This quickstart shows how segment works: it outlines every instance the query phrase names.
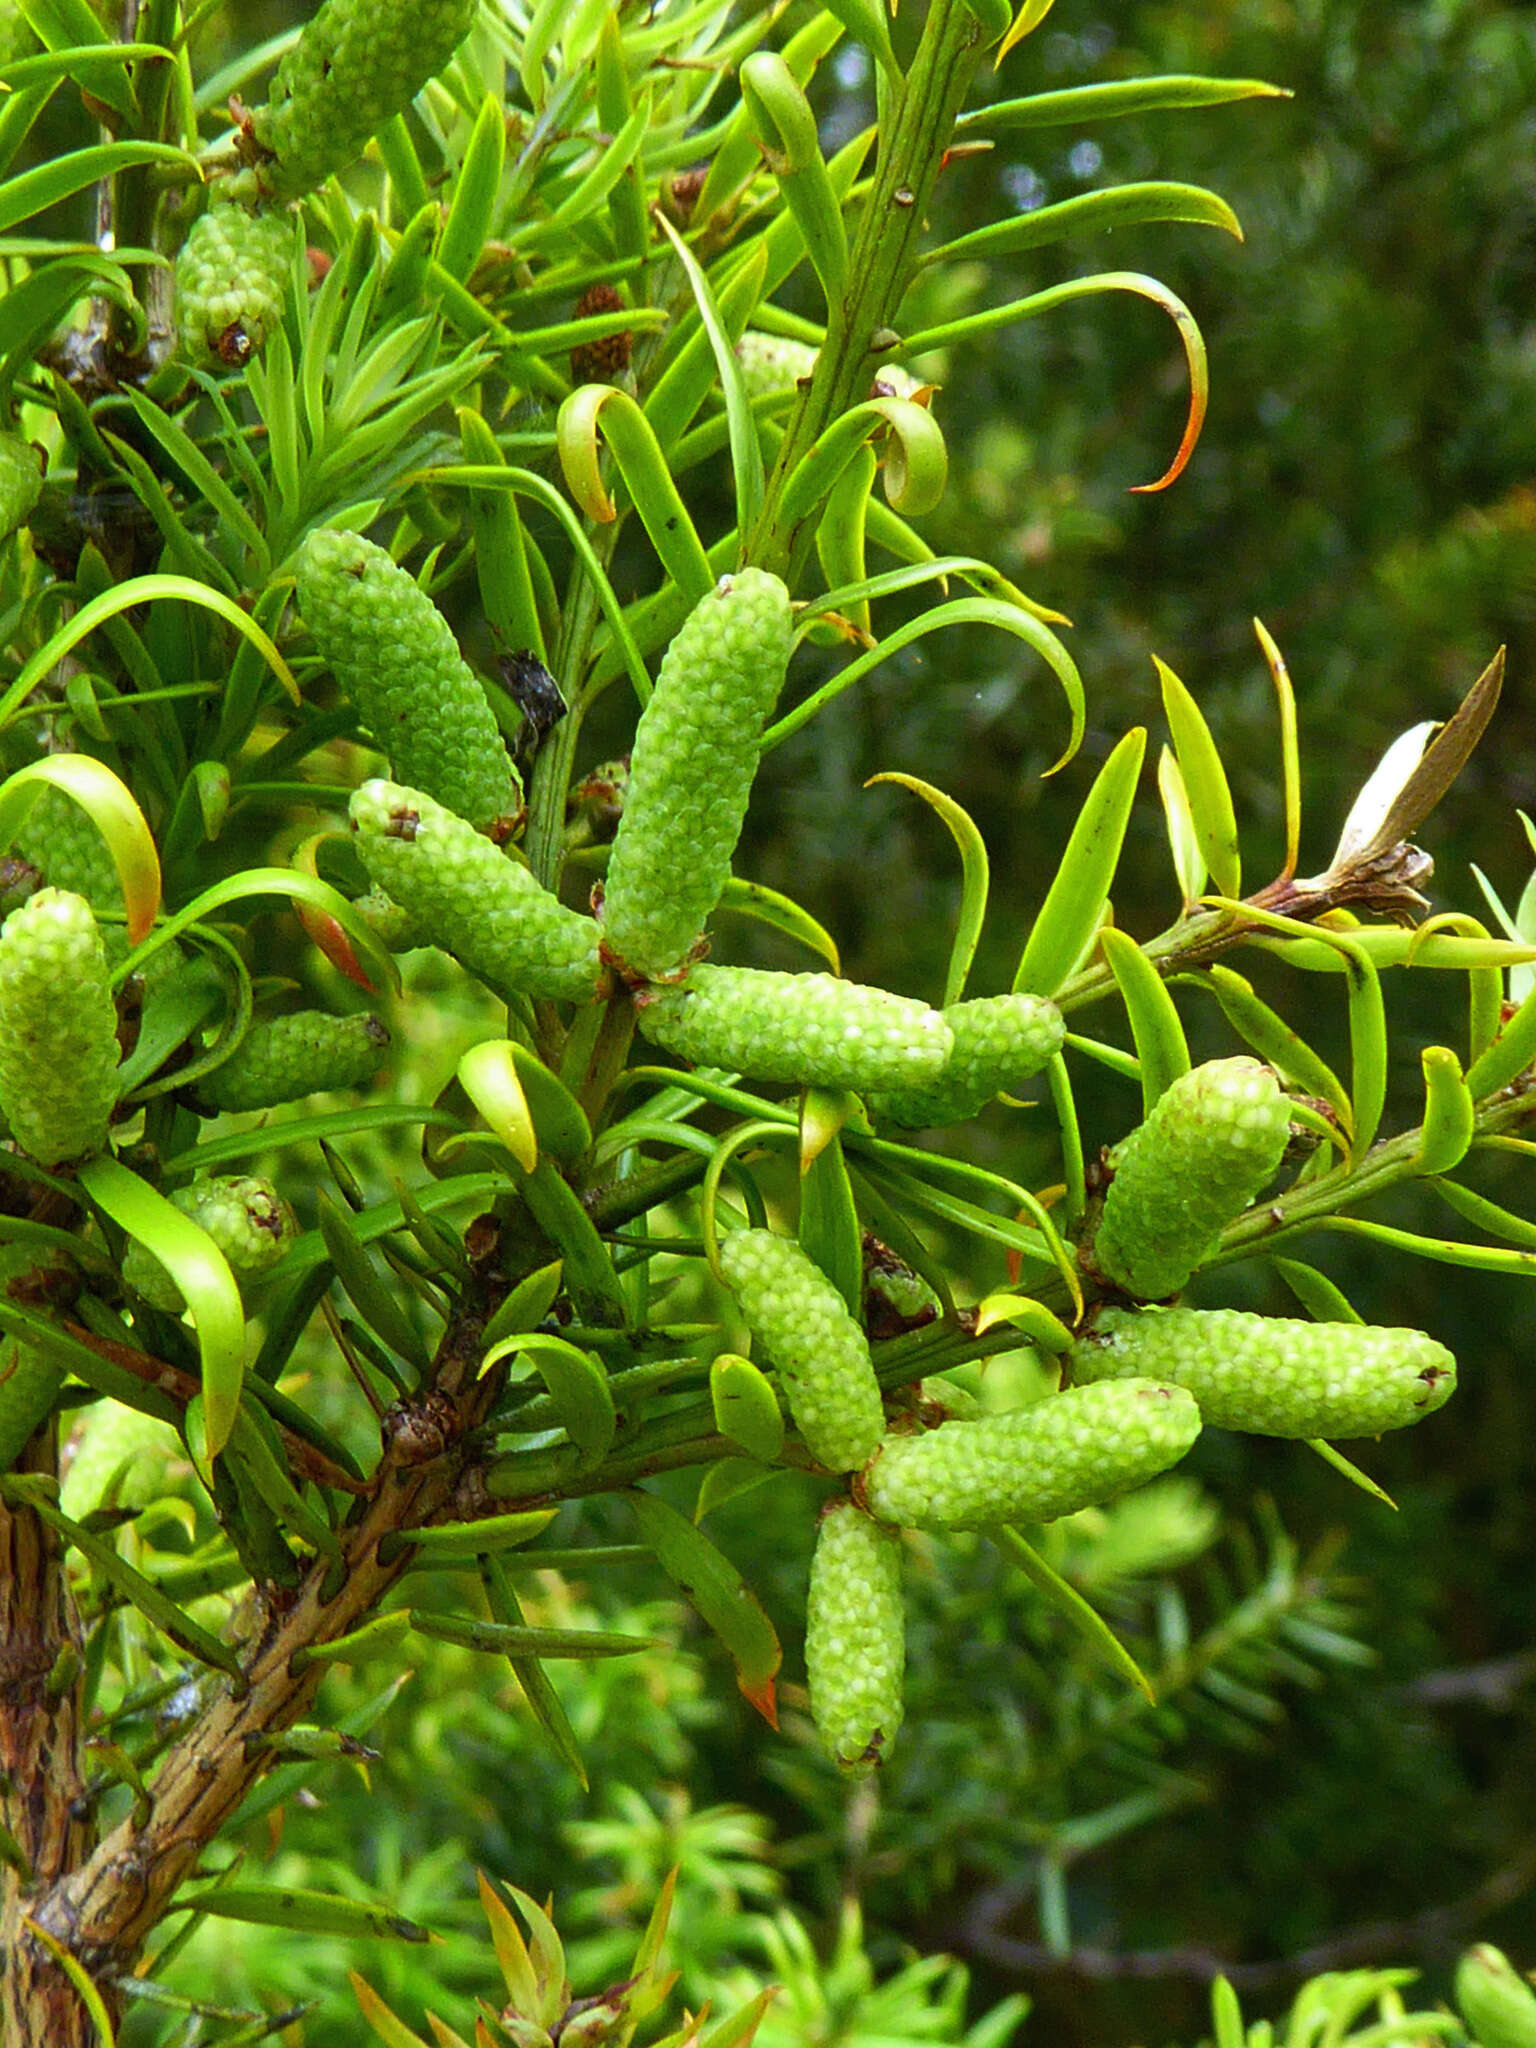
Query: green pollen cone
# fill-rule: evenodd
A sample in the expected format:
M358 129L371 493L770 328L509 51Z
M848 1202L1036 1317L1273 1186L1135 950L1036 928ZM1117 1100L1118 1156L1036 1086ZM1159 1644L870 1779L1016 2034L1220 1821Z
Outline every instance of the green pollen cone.
M7 539L29 520L41 493L43 477L43 465L36 449L14 432L0 431L0 543Z
M720 1268L738 1300L743 1317L781 1378L795 1425L815 1458L830 1471L849 1471L865 1463L881 1440L885 1418L867 1341L833 1284L795 1241L769 1231L752 1229L730 1234L720 1242Z
M589 1002L600 993L606 979L598 951L598 929L593 919L563 905L522 865L424 793L375 779L352 793L350 812L357 850L372 880L418 929L503 995L520 993L537 998Z
M472 24L478 0L330 0L326 0L278 66L267 102L251 114L252 133L271 159L258 165L257 180L266 194L284 200L299 198L359 156L368 143L445 66Z
M124 904L117 872L102 832L80 804L56 787L44 787L16 835L16 847L41 873L46 884L84 896L96 910L121 913Z
M516 816L522 807L522 788L482 685L463 660L447 621L409 573L395 564L384 549L353 533L325 528L309 534L299 552L295 568L297 605L318 649L401 782L422 790L473 825L487 827Z
M1027 993L977 999L948 1006L940 1013L951 1031L954 1047L938 1079L924 1088L872 1094L868 1106L872 1114L911 1129L937 1126L972 1118L1000 1092L1013 1092L1042 1070L1060 1049L1065 1033L1064 1019L1050 1000Z
M681 986L655 992L639 1011L639 1031L656 1045L696 1064L731 1070L762 1080L839 1089L890 1089L926 1084L939 1075L949 1055L953 1039L942 1014L917 1001L820 973L800 974L700 965Z
M117 1019L102 940L89 904L78 894L46 887L9 915L0 934L0 1107L21 1149L45 1167L88 1156L104 1147L116 1091Z
M668 975L687 959L726 883L758 762L760 733L782 687L790 651L791 619L788 593L778 577L746 568L726 578L698 604L668 647L651 698L639 720L624 801L605 881L602 915L605 948L612 958L637 975Z
M343 1017L307 1009L254 1024L230 1058L195 1085L200 1099L214 1110L234 1112L269 1108L320 1091L360 1087L372 1078L382 1060L390 1036L378 1018L368 1013Z
M1145 1378L1068 1389L1019 1410L978 1419L947 1421L921 1436L889 1435L862 1480L869 1513L900 1526L933 1529L974 1529L1009 1521L1046 1522L1096 1504L1168 1468L1184 1455L1200 1431L1201 1416L1189 1392Z
M849 1500L831 1503L818 1528L808 1590L805 1652L812 1716L830 1755L849 1772L862 1775L883 1760L903 1716L904 1620L900 1579L900 1538L875 1523Z
M1289 1110L1273 1070L1246 1056L1208 1062L1183 1075L1165 1090L1147 1119L1112 1154L1114 1171L1092 1250L1101 1271L1111 1282L1140 1299L1157 1300L1177 1293L1214 1248L1223 1228L1254 1200L1278 1170L1289 1134Z
M298 1231L292 1210L270 1181L254 1176L202 1177L169 1196L173 1204L204 1230L224 1255L234 1274L241 1280L254 1280L278 1261ZM178 1312L184 1305L180 1290L160 1262L143 1245L131 1240L123 1262L123 1281L153 1307L169 1312Z
M1455 1975L1455 2000L1468 2029L1479 2048L1536 2048L1536 1993L1498 1948L1480 1943L1462 1954Z
M283 213L251 213L237 204L216 201L194 224L175 263L175 318L182 346L193 360L238 367L260 348L281 317L293 257L294 233L292 221Z
M1372 1436L1413 1423L1441 1406L1456 1388L1456 1361L1444 1347L1417 1330L1265 1317L1245 1311L1152 1310L1107 1312L1073 1352L1072 1375L1078 1384L1147 1375L1182 1386L1192 1394L1206 1423L1244 1432L1300 1439Z

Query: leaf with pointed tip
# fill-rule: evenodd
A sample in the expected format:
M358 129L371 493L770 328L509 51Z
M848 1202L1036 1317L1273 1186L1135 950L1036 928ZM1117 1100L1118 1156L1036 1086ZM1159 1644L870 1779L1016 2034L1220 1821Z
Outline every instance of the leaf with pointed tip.
M1448 1048L1430 1045L1421 1052L1426 1098L1420 1144L1412 1163L1414 1171L1425 1176L1451 1172L1464 1158L1475 1131L1475 1106L1456 1055Z
M819 922L789 897L763 884L732 876L727 881L716 908L716 916L722 911L733 912L802 943L827 963L833 974L841 974L840 956L835 940Z
M179 1894L167 1910L173 1912L188 1911L247 1924L268 1925L303 1933L374 1937L426 1944L434 1938L428 1929L383 1907L363 1900L299 1887L215 1885L189 1894Z
M1152 1686L1134 1659L1090 1603L1076 1590L1010 1525L998 1525L984 1531L987 1538L1024 1572L1048 1605L1100 1658L1137 1688L1149 1702L1156 1702Z
M1077 234L1142 224L1179 222L1215 226L1242 240L1242 228L1232 208L1214 192L1188 184L1154 181L1123 184L1084 194L1012 218L996 221L924 252L924 264L951 266L955 260L992 259L1049 245Z
M509 1336L486 1352L481 1371L488 1370L503 1357L523 1356L531 1360L543 1379L567 1433L583 1454L580 1470L588 1470L600 1463L613 1441L618 1419L606 1374L593 1355L554 1335L535 1332Z
M1071 973L1101 924L1125 837L1147 739L1145 728L1135 727L1122 738L1103 765L1081 809L1055 875L1029 935L1013 983L1014 992L1053 996Z
M1301 811L1300 767L1295 696L1286 665L1278 646L1262 622L1255 617L1252 624L1268 667L1276 696L1280 722L1283 806L1285 825L1285 859L1281 874L1286 879L1294 875L1299 855Z
M46 785L58 788L81 807L104 838L122 890L129 941L136 945L150 931L160 904L161 878L158 854L146 820L130 790L111 769L91 756L63 752L29 763L0 783L0 845L9 841Z
M777 1724L774 1680L783 1656L769 1617L734 1565L702 1531L655 1495L637 1489L627 1495L639 1523L641 1533L665 1571L722 1641L736 1665L738 1686L750 1703L773 1725Z
M1204 890L1207 874L1196 831L1182 771L1172 750L1165 745L1160 752L1157 771L1157 785L1164 812L1165 825L1176 878L1179 884L1186 913L1194 906Z
M1193 696L1171 668L1154 655L1165 708L1202 856L1218 893L1234 898L1241 894L1241 872L1236 821L1230 787L1210 729Z
M1110 926L1100 933L1100 945L1117 984L1131 1027L1140 1072L1144 1115L1149 1115L1168 1086L1190 1071L1190 1055L1181 1020L1165 981L1142 949L1128 935Z
M962 862L962 893L942 999L942 1007L960 1002L979 941L987 904L990 871L987 851L978 827L963 806L945 792L914 776L889 770L869 778L864 787L890 782L914 792L939 815L954 840Z
M400 2021L382 1999L356 1971L348 1971L349 1981L363 2015L386 2048L427 2048L427 2044Z

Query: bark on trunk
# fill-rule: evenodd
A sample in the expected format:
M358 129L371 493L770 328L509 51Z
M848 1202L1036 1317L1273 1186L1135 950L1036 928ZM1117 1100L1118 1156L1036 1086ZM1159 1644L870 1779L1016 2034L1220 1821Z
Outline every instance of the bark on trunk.
M98 2031L63 1971L25 1924L56 1882L89 1854L90 1828L80 1816L79 1704L77 1627L57 1540L32 1511L0 1502L0 1818L22 1862L8 1861L0 1875L0 2041L4 2048L94 2048ZM19 1470L52 1473L57 1470L55 1431L50 1427L33 1440L19 1462Z

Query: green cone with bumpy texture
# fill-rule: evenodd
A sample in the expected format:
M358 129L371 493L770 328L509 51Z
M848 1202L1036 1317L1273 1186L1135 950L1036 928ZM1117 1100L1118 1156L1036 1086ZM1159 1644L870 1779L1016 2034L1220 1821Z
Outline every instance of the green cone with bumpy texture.
M216 202L195 222L177 258L175 268L175 318L182 347L193 360L237 367L258 351L280 319L293 256L294 240L292 221L282 213L252 213L237 204Z
M371 878L420 930L503 995L521 993L539 999L593 1001L605 983L594 920L561 904L524 867L424 793L376 779L354 791L349 808L357 851Z
M1536 1993L1500 1950L1488 1944L1478 1944L1464 1953L1457 1966L1455 1978L1455 2002L1478 2048L1536 2048Z
M905 1088L927 1084L940 1073L953 1041L942 1014L914 1000L824 974L805 974L700 965L680 987L657 991L640 1010L639 1029L653 1043L696 1064L732 1070L761 1080L856 1090Z
M841 1294L796 1241L765 1230L751 1229L730 1234L720 1244L720 1268L740 1303L742 1315L782 1380L796 1426L816 1460L832 1471L847 1471L864 1464L879 1443L884 1429L883 1408L867 1340L849 1312Z
M118 1059L117 1022L102 939L89 904L79 894L46 887L10 915L0 933L0 1108L22 1150L45 1167L91 1155L104 1147L115 1096Z
M1007 1521L1046 1522L1097 1504L1178 1462L1199 1434L1201 1415L1188 1391L1146 1378L1069 1389L1019 1410L970 1421L947 1421L922 1436L888 1436L863 1480L865 1503L876 1518L902 1526L932 1529L981 1528Z
M292 1210L270 1181L251 1175L218 1177L204 1176L170 1195L173 1205L205 1231L225 1257L233 1273L241 1280L254 1280L278 1261L298 1231ZM165 1268L143 1245L131 1240L122 1264L123 1280L151 1306L171 1313L184 1307L182 1294Z
M873 1114L911 1129L942 1125L973 1117L1000 1092L1013 1092L1047 1065L1060 1048L1066 1032L1063 1018L1050 999L1028 994L1010 994L949 1005L940 1013L952 1032L953 1049L939 1079L924 1088L871 1095L868 1106Z
M80 804L56 787L44 787L16 834L16 845L26 858L41 871L45 884L82 895L99 911L122 912L123 900L117 872L102 832Z
M1411 1424L1441 1406L1456 1388L1456 1360L1442 1345L1417 1330L1267 1317L1242 1311L1178 1309L1104 1312L1094 1331L1073 1350L1072 1374L1078 1384L1149 1375L1187 1388L1207 1423L1244 1432L1303 1439L1375 1435Z
M42 489L43 469L37 451L16 433L0 431L0 542L6 540L28 520L36 505Z
M637 727L624 803L606 876L602 914L605 948L614 959L641 976L665 976L686 960L726 883L758 763L760 733L782 687L790 650L791 620L788 592L777 576L746 568L726 578L698 603L667 649L655 687Z
M763 398L793 391L801 380L812 376L819 351L806 343L756 330L748 330L737 344L736 351L749 399Z
M477 0L326 0L279 65L267 102L250 116L253 135L274 160L259 164L256 176L263 191L281 199L300 198L357 157L370 141L447 63L473 21Z
M367 1014L338 1017L323 1011L305 1010L254 1024L230 1058L195 1084L200 1099L215 1110L234 1112L272 1107L318 1091L360 1087L372 1077L382 1060L390 1035L377 1017Z
M1278 1169L1288 1138L1289 1110L1273 1070L1246 1056L1208 1062L1183 1075L1166 1089L1146 1120L1113 1154L1114 1173L1092 1249L1102 1274L1132 1295L1153 1301L1177 1293L1214 1247L1222 1229L1253 1201Z
M903 1715L904 1621L900 1580L900 1540L847 1501L832 1502L819 1525L808 1590L805 1653L812 1717L832 1757L845 1768L861 1775L883 1760Z
M298 608L322 655L401 782L420 789L475 826L488 826L521 810L522 789L483 687L463 660L447 621L409 573L395 564L384 549L351 532L320 530L308 535L295 562Z

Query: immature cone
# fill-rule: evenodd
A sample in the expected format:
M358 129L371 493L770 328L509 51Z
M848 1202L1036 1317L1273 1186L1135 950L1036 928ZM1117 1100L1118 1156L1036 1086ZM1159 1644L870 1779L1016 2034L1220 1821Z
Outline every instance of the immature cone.
M1536 1993L1498 1948L1480 1943L1462 1954L1455 1975L1455 2000L1468 2029L1479 2048L1536 2048Z
M81 806L57 787L45 786L14 836L17 848L41 873L46 885L83 895L97 911L122 912L123 905L121 887L114 862L101 830Z
M1040 1071L1061 1048L1066 1027L1058 1009L1049 999L1030 994L1010 994L952 1004L940 1013L951 1032L954 1046L938 1079L923 1088L872 1094L867 1105L873 1115L912 1129L958 1122L974 1116L1000 1092L1013 1092Z
M250 122L255 139L272 158L258 165L257 178L263 192L282 201L300 198L357 157L369 142L446 64L474 21L477 0L338 0L326 0L279 65L266 104L254 110Z
M374 779L352 793L350 812L357 851L372 880L414 925L498 992L582 1003L595 999L605 982L595 921L561 904L525 867L422 792Z
M170 1196L171 1203L205 1231L225 1257L233 1273L241 1280L254 1280L276 1263L298 1232L294 1212L269 1181L252 1175L221 1176L202 1176ZM185 1305L179 1288L158 1259L137 1241L131 1241L123 1262L123 1280L151 1306L169 1312L178 1312Z
M981 1528L1008 1521L1046 1522L1096 1504L1174 1465L1192 1445L1202 1425L1199 1410L1187 1391L1145 1378L1065 1390L1021 1409L974 1420L947 1421L921 1436L889 1435L863 1477L863 1495L871 1515L899 1526L940 1530Z
M482 685L464 662L447 621L409 573L395 564L384 549L353 533L324 528L307 536L296 561L296 599L319 651L380 748L388 755L396 779L422 790L472 825L488 827L519 812L523 791Z
M368 1013L341 1017L317 1010L304 1010L254 1024L229 1059L195 1084L198 1096L211 1109L234 1112L272 1107L318 1091L361 1087L377 1071L390 1036L378 1018Z
M0 934L0 1107L21 1149L45 1167L87 1156L104 1147L116 1092L117 1020L102 940L89 904L80 895L46 887L9 915Z
M14 432L0 431L0 543L7 539L29 519L39 499L43 478L43 464L35 448Z
M758 762L760 732L783 684L790 649L791 621L788 593L777 576L745 568L727 577L698 603L667 649L653 692L637 727L624 803L605 880L602 918L608 954L639 976L669 975L687 959L728 878Z
M740 1303L741 1313L781 1378L796 1427L819 1464L836 1473L863 1465L879 1444L884 1428L884 1413L867 1341L838 1290L796 1241L766 1230L750 1229L725 1236L720 1245L721 1270Z
M910 1088L930 1083L942 1070L954 1041L942 1014L917 1001L825 974L805 974L700 965L682 986L654 992L640 1010L639 1029L653 1043L696 1064L731 1070L762 1080L836 1089L868 1090Z
M900 1580L900 1538L873 1522L849 1500L832 1502L819 1525L808 1588L805 1651L812 1716L829 1752L848 1772L862 1775L883 1760L903 1716L904 1622Z
M1440 1407L1456 1388L1454 1356L1428 1336L1415 1330L1266 1317L1244 1311L1152 1310L1107 1312L1073 1352L1072 1375L1078 1384L1146 1375L1182 1386L1193 1395L1207 1424L1252 1433L1303 1439L1375 1435L1411 1424Z
M1177 1293L1214 1247L1222 1229L1256 1198L1277 1170L1289 1136L1289 1111L1274 1071L1246 1056L1206 1062L1168 1086L1145 1121L1112 1154L1114 1171L1092 1250L1103 1275L1133 1296L1154 1301Z
M238 367L260 348L281 317L294 248L292 221L283 213L250 212L238 204L215 202L193 225L175 263L175 318L182 346L194 360Z

